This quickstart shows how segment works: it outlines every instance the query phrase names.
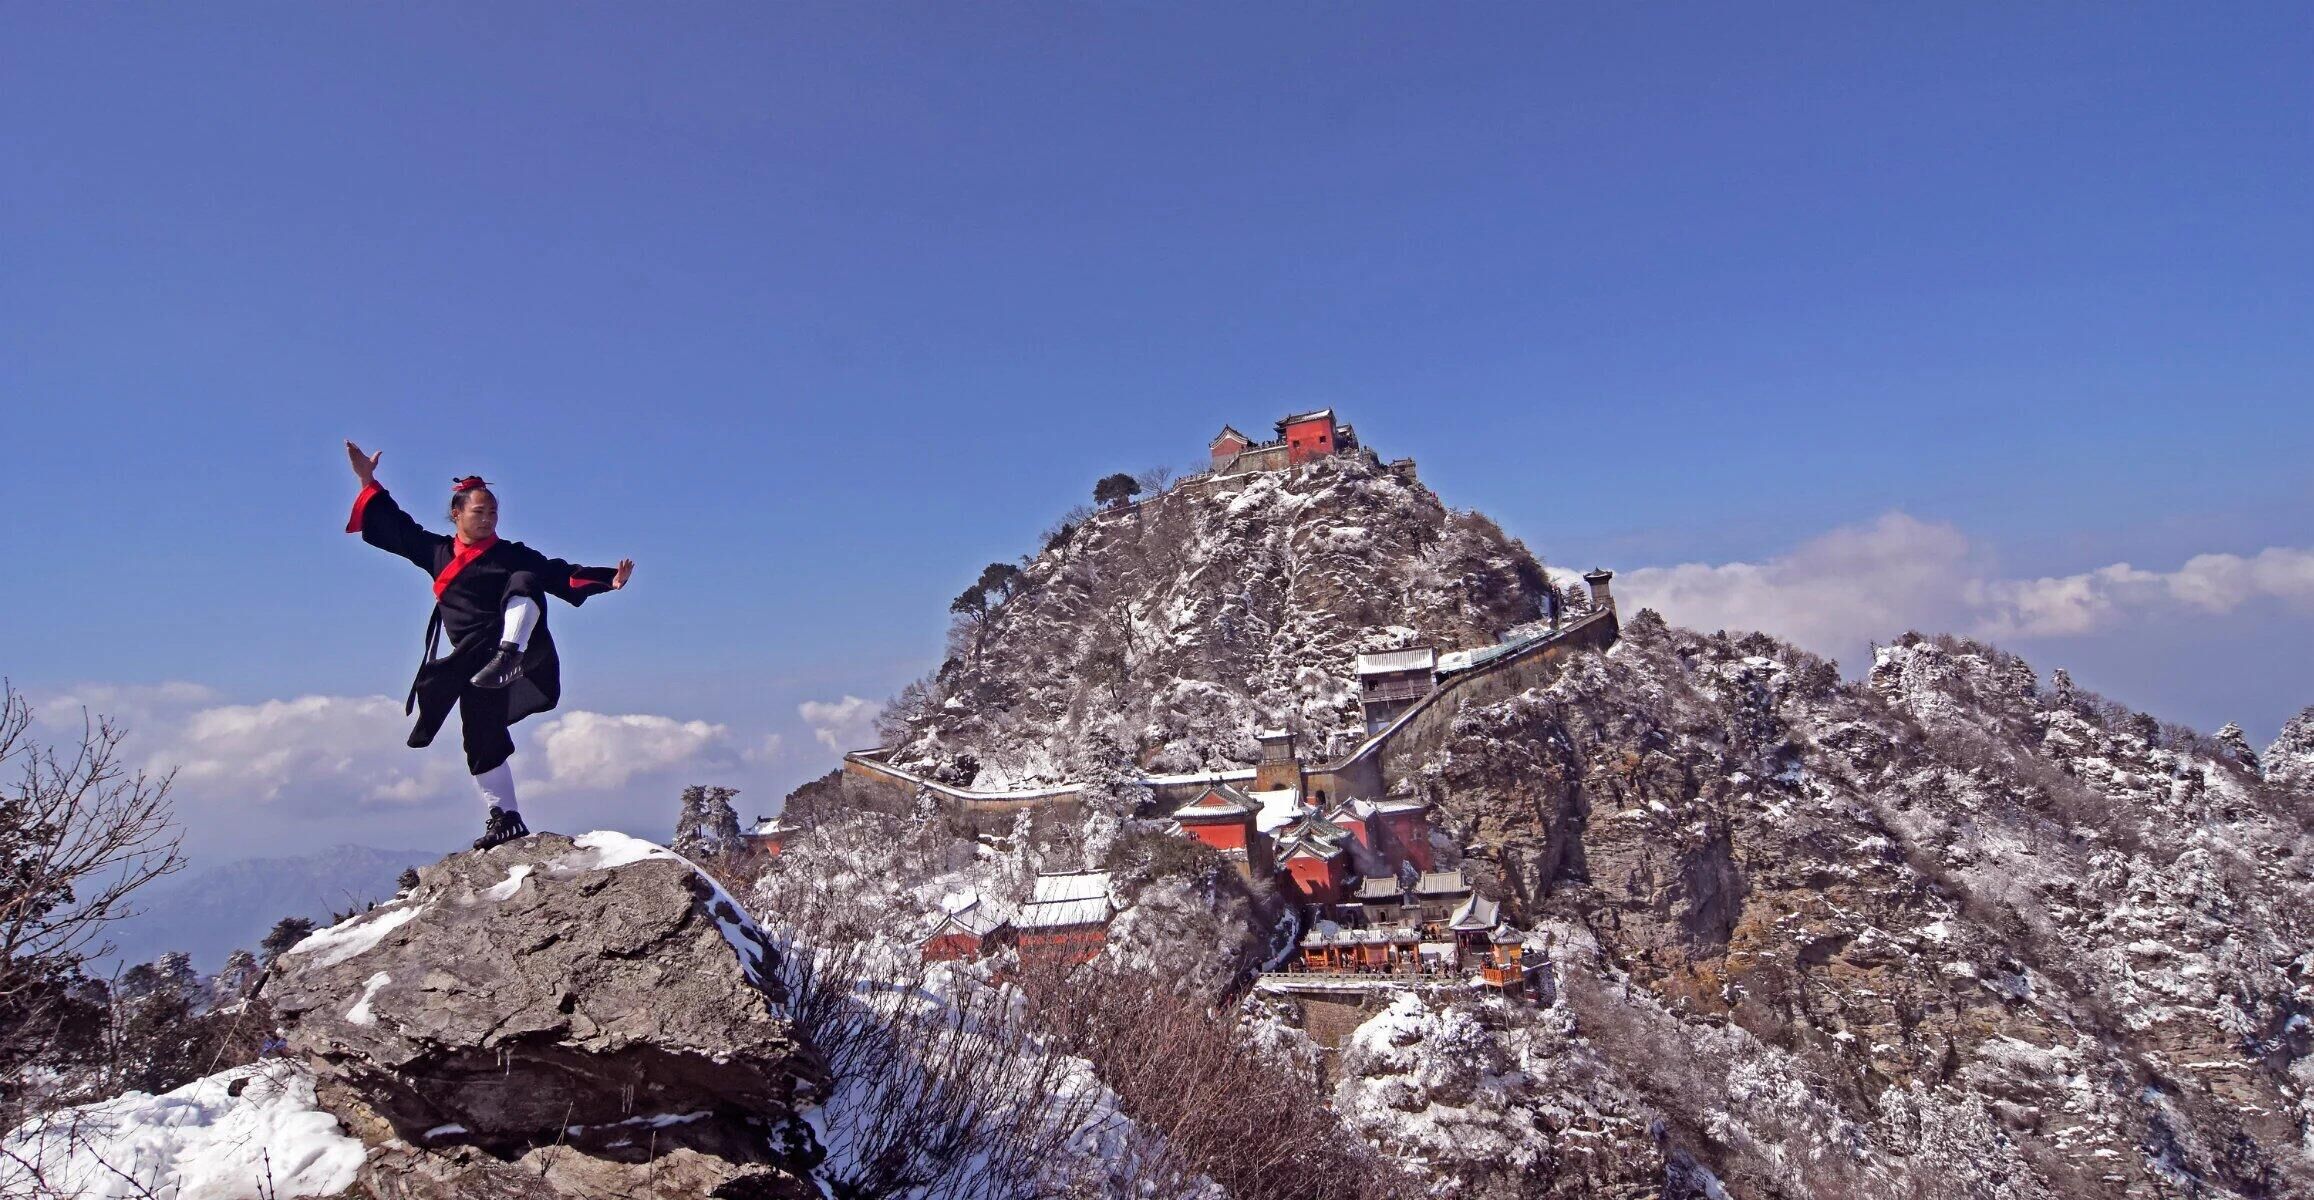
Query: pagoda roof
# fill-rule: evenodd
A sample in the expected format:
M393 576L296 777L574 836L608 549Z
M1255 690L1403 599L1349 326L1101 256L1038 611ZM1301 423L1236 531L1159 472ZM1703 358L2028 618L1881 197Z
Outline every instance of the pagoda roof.
M962 933L977 940L985 937L999 923L974 909L965 911L944 913L927 934L917 942L919 946L951 933Z
M1280 859L1307 856L1330 860L1347 853L1344 844L1350 836L1347 831L1312 814L1305 814L1300 819L1277 835L1281 850Z
M1448 922L1449 928L1462 932L1472 932L1490 930L1499 922L1499 902L1490 898L1474 895L1459 907Z
M1335 411L1328 407L1319 410L1290 414L1278 420L1276 426L1281 434L1288 426L1323 420L1332 425Z
M1361 901L1382 900L1397 900L1403 896L1402 886L1394 875L1382 875L1367 878L1361 881L1355 896Z
M1226 438L1233 436L1250 446L1255 440L1225 423L1220 432L1209 443L1209 447L1217 445Z
M1455 895L1471 891L1470 881L1458 870L1425 872L1420 875L1414 890L1418 895L1429 896Z
M1245 793L1225 783L1217 783L1206 788L1195 798L1175 809L1170 815L1176 821L1228 819L1237 820L1261 811L1263 806Z

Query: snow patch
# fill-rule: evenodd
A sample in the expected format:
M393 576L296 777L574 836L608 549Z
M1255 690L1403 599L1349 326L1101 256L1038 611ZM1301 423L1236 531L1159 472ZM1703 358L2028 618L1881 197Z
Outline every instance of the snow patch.
M377 1019L371 1011L370 1005L378 991L392 981L387 972L377 972L366 981L363 992L353 1007L346 1012L345 1019L350 1023L361 1026L374 1026Z
M533 868L531 864L518 864L511 871L505 880L481 893L482 898L494 901L503 901L509 899L516 894L522 881L532 872Z
M157 1197L161 1200L233 1200L260 1195L284 1197L334 1195L350 1186L367 1153L359 1141L343 1134L335 1117L317 1107L311 1073L293 1060L274 1059L221 1072L159 1096L136 1091L27 1124L7 1134L0 1158L0 1195L55 1194L97 1200ZM47 1183L46 1191L35 1186L34 1171Z
M316 969L336 966L376 947L389 934L417 917L425 909L424 905L409 904L398 908L388 907L370 911L312 934L287 951L289 955L318 954L322 956L313 965Z

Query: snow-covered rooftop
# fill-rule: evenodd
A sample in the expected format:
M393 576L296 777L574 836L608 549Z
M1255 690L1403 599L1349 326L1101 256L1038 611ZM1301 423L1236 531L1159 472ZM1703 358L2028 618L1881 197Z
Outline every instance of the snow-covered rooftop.
M1225 784L1218 784L1200 793L1196 798L1174 810L1171 815L1175 820L1205 818L1238 818L1261 810L1261 804L1242 792Z
M1084 871L1080 872L1038 875L1034 882L1032 903L1040 903L1097 899L1106 902L1110 883L1110 873L1105 871Z
M1411 648L1358 654L1356 661L1356 672L1361 675L1431 669L1437 664L1438 654L1434 647Z
M1428 671L1434 668L1439 659L1435 647L1418 648L1359 654L1356 660L1356 670L1359 675L1394 673L1418 670Z
M1038 902L1025 906L1015 918L1015 926L1026 929L1046 929L1107 923L1110 913L1108 901L1104 896Z
M1459 894L1470 891L1471 885L1460 870L1424 872L1420 875L1415 887L1416 894L1426 896Z
M1303 807L1300 802L1300 790L1295 788L1267 790L1246 793L1262 807L1257 819L1257 830L1268 835L1291 824L1302 815Z

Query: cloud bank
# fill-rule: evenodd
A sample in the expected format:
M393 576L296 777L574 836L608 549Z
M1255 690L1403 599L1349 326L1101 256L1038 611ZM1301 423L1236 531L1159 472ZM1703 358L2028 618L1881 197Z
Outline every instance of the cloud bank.
M122 750L127 765L157 775L174 771L170 797L189 849L247 854L290 853L345 842L454 847L477 832L481 807L465 767L455 720L423 751L403 745L411 722L397 699L385 696L310 695L240 704L196 683L94 685L32 698L47 742L67 748L77 744L84 714L109 717L128 734ZM660 715L573 710L545 715L516 726L515 779L535 826L573 832L600 827L663 835L681 785L697 782L735 783L779 752L778 734L741 737L725 724Z
M837 701L806 701L799 705L799 714L812 729L816 741L831 750L845 752L869 747L876 739L876 721L883 707L875 702L847 694Z
M2146 570L2124 562L2064 576L2004 577L1996 570L1990 552L1950 524L1922 521L1897 511L1866 525L1838 528L1767 561L1640 568L1621 574L1614 585L1627 610L1652 606L1673 623L1701 629L1761 630L1828 653L1847 655L1909 629L1958 632L1986 638L2062 638L2109 632L2131 621L2191 614L2222 615L2252 603L2277 602L2297 612L2314 613L2314 550L2276 546L2253 555L2197 554L2172 571Z

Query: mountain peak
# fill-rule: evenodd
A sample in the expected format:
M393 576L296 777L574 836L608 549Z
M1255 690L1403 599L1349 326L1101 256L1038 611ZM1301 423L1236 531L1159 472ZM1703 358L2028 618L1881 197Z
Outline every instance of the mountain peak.
M1354 662L1360 652L1429 646L1441 651L1487 644L1545 616L1553 586L1537 557L1482 514L1450 509L1414 476L1413 466L1355 449L1276 468L1199 474L1134 504L1117 504L1060 527L1041 552L1025 557L981 611L961 596L948 659L935 674L904 691L886 722L898 764L945 783L982 788L1035 786L1121 768L1178 773L1237 767L1253 762L1257 729L1287 727L1315 754L1339 752L1364 734Z

